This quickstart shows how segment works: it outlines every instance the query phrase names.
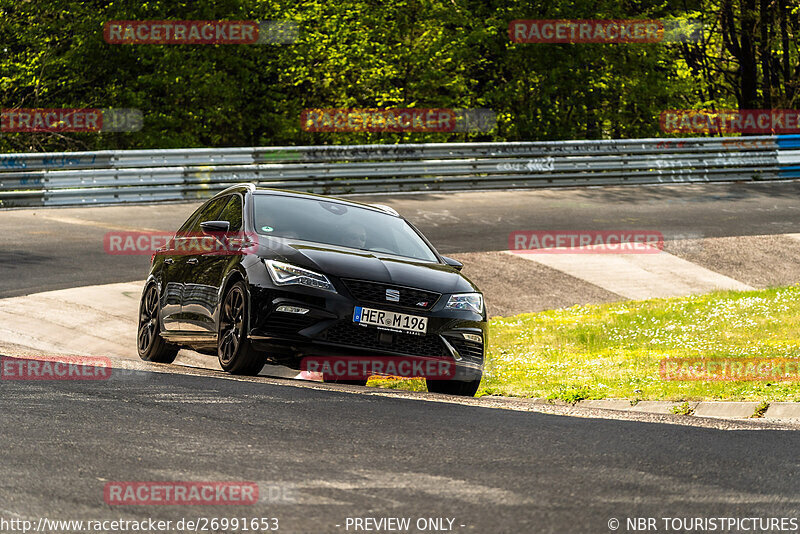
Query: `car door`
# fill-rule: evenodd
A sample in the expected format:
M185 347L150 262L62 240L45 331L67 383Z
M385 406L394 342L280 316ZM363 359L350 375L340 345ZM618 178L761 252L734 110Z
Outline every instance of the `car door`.
M218 302L220 286L232 263L238 262L240 258L226 247L225 236L219 236L220 241L209 237L201 238L204 244L200 253L192 257L194 261L189 267L187 282L184 289L181 315L188 330L201 333L216 334L214 315ZM205 221L216 220L229 222L229 232L240 232L242 225L242 198L238 193L224 197L226 202L219 212L206 218L202 217L197 221L198 228Z
M163 262L161 273L161 317L163 326L166 331L178 331L182 330L181 313L183 286L187 268L185 250L186 238L200 215L201 207L191 215L178 230L166 249L159 253Z
M174 262L169 268L171 275L169 282L172 286L167 293L176 297L170 300L170 315L173 330L188 331L197 331L186 312L186 305L187 297L190 302L202 300L202 295L198 296L198 285L195 280L196 275L194 268L199 262L201 255L200 241L202 234L200 223L206 220L213 220L230 197L226 196L211 201L202 208L176 235L172 258Z

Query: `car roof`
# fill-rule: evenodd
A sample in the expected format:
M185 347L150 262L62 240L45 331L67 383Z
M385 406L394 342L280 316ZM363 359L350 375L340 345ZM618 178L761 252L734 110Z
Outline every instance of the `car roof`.
M269 188L257 188L255 184L247 183L232 185L214 196L219 196L243 189L249 190L251 193L261 195L268 195L286 196L298 198L304 198L327 201L369 209L393 216L400 217L398 213L390 207L378 204L369 204L356 201L316 194L289 190L285 190Z

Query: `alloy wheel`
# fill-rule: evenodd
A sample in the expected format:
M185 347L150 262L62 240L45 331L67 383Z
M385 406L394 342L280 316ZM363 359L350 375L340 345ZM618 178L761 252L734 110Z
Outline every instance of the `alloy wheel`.
M140 306L138 335L137 338L137 344L140 354L146 353L153 343L156 333L156 329L158 325L158 294L155 286L151 286L144 298Z
M222 313L222 317L220 323L220 332L221 340L219 348L220 352L220 359L226 363L230 363L237 353L241 342L244 317L244 296L239 287L234 287L227 295L223 304Z

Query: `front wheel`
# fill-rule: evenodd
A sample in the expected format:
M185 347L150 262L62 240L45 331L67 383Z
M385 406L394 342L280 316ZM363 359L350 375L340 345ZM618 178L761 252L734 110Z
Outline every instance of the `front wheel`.
M473 397L477 391L481 381L480 376L477 379L468 381L446 380L434 380L426 379L428 392L453 395Z
M246 334L247 302L245 284L239 280L228 290L223 299L223 303L219 313L218 342L218 358L222 369L232 374L247 375L258 375L265 363L265 357L253 349L252 345Z
M168 344L161 336L159 330L159 302L158 291L155 285L151 284L143 294L139 309L139 316L137 336L137 352L142 360L159 363L172 363L175 359L179 350L176 346Z

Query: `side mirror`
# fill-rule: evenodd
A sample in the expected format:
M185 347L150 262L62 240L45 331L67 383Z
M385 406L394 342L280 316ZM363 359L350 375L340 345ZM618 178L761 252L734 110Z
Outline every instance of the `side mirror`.
M463 267L463 264L457 260L449 257L443 256L442 257L442 258L445 262L448 265L460 271Z
M227 233L230 227L230 223L227 221L205 221L201 223L201 228L204 234Z

